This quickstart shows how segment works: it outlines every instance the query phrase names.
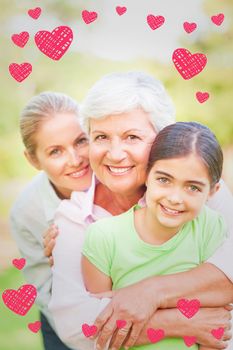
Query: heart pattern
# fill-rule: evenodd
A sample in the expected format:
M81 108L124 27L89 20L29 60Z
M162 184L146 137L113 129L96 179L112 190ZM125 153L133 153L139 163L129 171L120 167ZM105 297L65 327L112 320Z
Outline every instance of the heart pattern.
M193 299L189 301L188 299L179 299L177 303L177 307L182 314L186 317L188 318L192 318L199 310L200 306L200 301L197 299Z
M191 52L186 49L182 48L178 48L173 52L172 59L176 69L181 75L185 80L191 79L192 78L203 70L207 62L207 59L205 55L200 53L191 54Z
M10 310L19 315L24 316L30 309L34 303L36 298L37 294L36 288L32 285L27 284L22 286L17 290L9 289L4 291L2 295L2 298L4 303Z
M220 26L224 20L224 16L225 17L223 13L220 13L220 14L212 16L211 19L211 20L215 25Z
M23 32L22 32L18 34L13 34L11 37L11 38L15 45L16 45L22 48L25 46L29 39L29 33L25 31Z
M184 342L187 347L191 347L193 345L197 342L197 338L194 336L184 336L183 338Z
M157 329L149 328L147 329L147 333L148 339L149 339L151 343L156 343L161 340L165 337L165 334L163 329Z
M188 33L192 33L197 27L197 24L193 22L194 23L184 22L183 25L184 30Z
M124 328L126 326L127 322L124 320L117 320L116 323L118 329Z
M162 16L155 16L151 14L150 13L147 17L147 22L151 29L153 30L157 29L163 25L165 21L165 18Z
M116 7L116 11L120 17L122 15L127 11L127 8L125 7L118 6Z
M66 26L60 26L56 28L51 32L47 31L38 31L35 35L34 39L37 46L41 52L50 58L54 60L59 60L65 53L68 49L73 39L73 34L72 29Z
M41 323L40 321L36 321L33 323L29 323L28 325L29 331L30 329L33 333L37 333L41 328Z
M95 335L97 331L97 327L94 325L90 325L90 326L87 324L83 324L82 327L82 331L85 336L85 337L89 337Z
M213 329L212 328L211 333L216 339L220 340L223 336L224 332L224 328L222 327L221 327L217 329Z
M29 9L28 12L29 16L33 18L34 19L38 19L41 14L41 8L39 7L37 7L33 9Z
M197 100L201 103L203 103L209 99L209 93L207 92L197 92L196 95Z
M18 269L20 270L24 268L26 261L24 258L19 258L21 259L14 259L12 260L12 264Z
M85 23L88 24L89 24L97 19L98 15L97 13L93 11L94 12L90 12L86 10L85 10L83 11L82 12L82 17Z
M27 62L20 64L15 63L11 63L9 66L9 71L11 75L16 81L21 82L29 76L32 71L32 65L29 63L25 63Z

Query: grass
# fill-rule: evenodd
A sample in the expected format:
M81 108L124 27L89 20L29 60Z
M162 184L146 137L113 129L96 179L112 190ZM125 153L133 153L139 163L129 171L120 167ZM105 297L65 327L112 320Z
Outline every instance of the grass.
M35 333L31 332L28 328L28 323L34 322L39 319L39 315L38 310L34 304L29 312L24 316L20 316L16 314L6 307L2 300L1 296L0 307L0 350L42 350L43 348L42 343L41 332ZM2 296L3 291L7 289L18 289L21 285L25 284L21 271L20 271L15 268L11 267L3 272L0 276L0 291Z

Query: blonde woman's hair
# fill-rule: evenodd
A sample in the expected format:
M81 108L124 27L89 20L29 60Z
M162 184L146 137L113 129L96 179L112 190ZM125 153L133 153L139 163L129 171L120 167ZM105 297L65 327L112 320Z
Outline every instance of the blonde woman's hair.
M55 116L59 113L74 113L78 118L79 110L77 102L66 94L55 92L51 92L43 92L38 95L34 96L28 103L23 110L20 116L20 130L22 139L26 149L30 155L35 155L36 149L36 144L35 137L40 127L41 123L47 119Z
M90 119L98 119L103 118L109 115L116 115L130 111L136 108L140 108L145 112L149 113L153 125L156 131L159 131L166 126L175 122L175 110L172 101L161 82L152 76L140 71L134 71L130 72L114 73L105 76L95 83L88 93L83 103L80 108L80 113L84 120L84 125L87 132L90 132Z

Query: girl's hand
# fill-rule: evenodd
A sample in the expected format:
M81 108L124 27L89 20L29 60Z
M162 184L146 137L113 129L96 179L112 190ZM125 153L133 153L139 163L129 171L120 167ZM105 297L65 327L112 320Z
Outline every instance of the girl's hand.
M43 237L44 251L44 255L49 258L50 267L51 266L53 266L53 261L52 252L56 242L55 239L59 232L57 226L54 224L52 224L47 230L44 234Z

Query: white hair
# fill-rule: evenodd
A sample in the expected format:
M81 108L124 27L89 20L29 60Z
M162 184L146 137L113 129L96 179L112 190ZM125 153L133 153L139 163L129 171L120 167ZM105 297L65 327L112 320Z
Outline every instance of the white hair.
M150 113L151 121L156 131L159 131L166 126L175 122L175 110L171 99L168 95L162 83L146 73L134 71L133 72L119 73L113 73L105 76L95 83L88 93L83 103L80 108L80 113L83 119L85 129L89 133L90 125L90 119L98 119L106 117L109 115L116 115L130 111L136 108L140 108L145 112Z

